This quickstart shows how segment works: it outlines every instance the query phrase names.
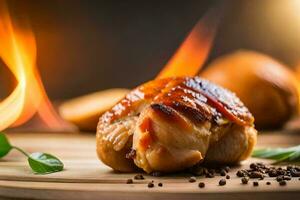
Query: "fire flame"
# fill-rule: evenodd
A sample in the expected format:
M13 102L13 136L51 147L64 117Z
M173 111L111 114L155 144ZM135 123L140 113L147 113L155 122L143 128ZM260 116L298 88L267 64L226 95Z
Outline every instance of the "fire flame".
M4 0L0 0L0 57L16 78L17 85L11 94L0 103L0 131L9 127L22 125L30 119L37 113L44 124L53 130L66 130L66 126L70 128L57 114L51 104L47 96L38 71L36 65L36 54L37 52L35 39L33 33L28 29L21 28L16 25L10 16L8 8ZM218 11L214 10L207 13L202 20L197 23L185 40L174 55L156 78L163 78L173 76L192 76L196 75L204 63L209 53L216 32L216 28L220 17Z
M173 56L166 65L161 71L156 78L162 78L178 76L195 76L199 71L208 57L213 41L215 36L218 23L220 18L219 14L220 14L219 6L218 8L211 10L197 23Z
M47 96L39 75L36 65L36 42L33 34L29 29L19 28L13 22L11 16L10 18L8 7L4 1L0 1L0 57L15 77L17 81L17 85L11 94L0 103L0 131L11 126L18 126L24 123L34 116L33 115L37 113L46 126L54 130L65 130L67 125L59 118L52 106Z

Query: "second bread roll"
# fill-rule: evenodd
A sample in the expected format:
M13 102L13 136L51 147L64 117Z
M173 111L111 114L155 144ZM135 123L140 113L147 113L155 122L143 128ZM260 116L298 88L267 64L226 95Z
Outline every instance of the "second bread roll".
M127 89L115 88L97 92L79 97L69 100L63 103L59 108L59 112L63 119L77 125L80 130L85 131L95 131L96 129L99 118L103 113L109 109L127 94L130 91Z
M255 117L255 124L260 128L275 128L281 126L295 114L298 112L299 99L298 90L298 83L293 73L287 67L270 57L266 55L252 51L241 50L221 57L212 62L200 75L202 77L212 81L236 93L239 98L243 101Z

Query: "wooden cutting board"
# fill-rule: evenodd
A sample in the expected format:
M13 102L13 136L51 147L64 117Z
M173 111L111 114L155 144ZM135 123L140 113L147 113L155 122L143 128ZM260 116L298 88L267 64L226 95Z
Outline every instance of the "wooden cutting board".
M93 134L84 133L72 134L42 133L9 133L8 136L12 143L25 149L29 152L47 152L57 156L65 163L65 171L47 175L37 175L33 174L28 166L24 157L14 150L4 159L0 160L0 199L12 199L16 198L37 199L76 199L80 200L89 199L169 199L216 199L220 198L233 199L284 199L289 198L300 199L300 181L297 177L288 182L287 186L279 186L277 182L270 178L260 181L260 187L253 187L252 181L247 185L242 185L239 178L234 175L239 168L248 167L250 162L258 161L252 158L233 168L230 173L231 178L225 186L217 186L221 176L210 178L197 177L197 183L188 183L189 174L170 175L161 177L154 177L145 175L146 180L134 180L134 184L126 184L126 180L133 177L136 174L119 174L114 172L109 168L102 164L97 158L95 151L95 138ZM295 145L300 143L300 133L295 133L272 132L268 133L260 134L258 146L286 146ZM155 188L148 188L146 184L154 179ZM198 186L199 181L204 181L207 187L200 189ZM158 187L157 182L162 182L164 187ZM266 182L271 180L272 185L268 186Z

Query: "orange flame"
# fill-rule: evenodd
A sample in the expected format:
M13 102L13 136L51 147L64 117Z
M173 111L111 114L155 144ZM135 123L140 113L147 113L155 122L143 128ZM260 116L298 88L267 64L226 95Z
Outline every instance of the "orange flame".
M0 57L16 78L18 84L10 95L0 103L0 131L11 126L17 126L22 124L29 120L33 115L37 113L45 124L47 126L52 129L59 130L65 130L67 125L61 120L54 110L47 97L36 66L36 44L34 36L30 30L18 28L11 19L8 8L5 2L1 0L0 9Z
M162 78L178 76L195 76L199 71L206 60L210 51L216 31L218 22L220 17L221 16L217 15L221 13L214 9L209 12L197 23L181 45L177 50L173 57L169 60L165 67L163 68L156 78Z

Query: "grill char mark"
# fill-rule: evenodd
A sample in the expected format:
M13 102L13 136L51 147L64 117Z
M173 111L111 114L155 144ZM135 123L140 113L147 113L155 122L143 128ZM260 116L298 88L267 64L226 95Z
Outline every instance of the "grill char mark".
M194 78L187 78L184 82L185 85L193 90L197 91L205 96L208 100L208 104L215 108L225 116L228 120L235 122L240 125L253 125L254 119L252 115L249 111L235 94L226 89L221 87L201 78L196 77Z
M109 123L130 114L131 112L138 103L144 100L154 104L159 104L172 107L174 109L184 114L195 122L206 120L212 120L217 121L218 118L222 117L226 117L227 119L240 125L252 125L254 120L253 116L238 98L231 92L208 81L197 77L177 77L175 78L170 78L154 80L140 86L135 89L109 111L105 113L101 119L105 122Z
M163 104L152 104L151 107L154 112L158 115L163 118L167 121L171 122L180 126L186 129L190 129L191 128L190 123L189 123L181 117L181 115L174 109L170 107Z

